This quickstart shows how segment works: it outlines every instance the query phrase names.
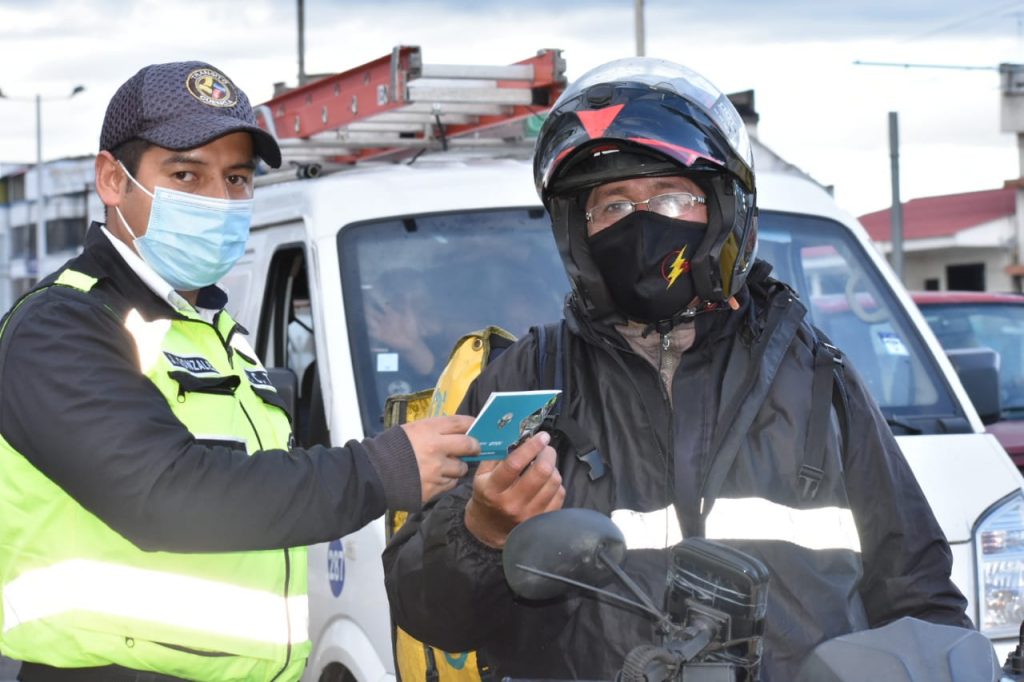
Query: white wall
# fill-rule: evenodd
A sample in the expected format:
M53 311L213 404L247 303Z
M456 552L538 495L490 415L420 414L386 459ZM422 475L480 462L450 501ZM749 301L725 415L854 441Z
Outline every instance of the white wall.
M946 266L971 264L980 262L985 264L985 283L987 291L1011 291L1013 287L1012 279L1004 273L1004 268L1012 262L1012 253L1007 249L948 249L913 252L904 255L904 283L907 288L913 290L924 290L925 280L932 278L938 279L942 290L948 289L948 283L946 279Z

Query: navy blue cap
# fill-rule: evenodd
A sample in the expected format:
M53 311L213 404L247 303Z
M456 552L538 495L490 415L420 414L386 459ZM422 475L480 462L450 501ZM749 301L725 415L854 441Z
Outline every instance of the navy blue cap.
M252 135L256 154L272 167L277 168L281 163L281 153L275 137L256 125L254 113L246 94L219 70L205 62L190 61L151 65L143 68L121 86L108 104L100 137L100 150L112 150L128 140L141 139L163 148L180 151L196 148L232 132L245 131Z

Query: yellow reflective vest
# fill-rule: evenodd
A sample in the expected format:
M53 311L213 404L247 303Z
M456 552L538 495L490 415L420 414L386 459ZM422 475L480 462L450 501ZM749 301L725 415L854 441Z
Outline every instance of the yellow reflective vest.
M83 507L0 437L0 652L17 659L68 668L115 665L196 680L285 680L299 678L309 653L305 548L221 553L174 553L139 549ZM252 452L288 447L292 431L287 413L279 406L265 371L227 313L221 310L211 325L197 315L147 321L133 309L124 318L124 325L136 343L140 371L157 387L174 413L196 438L223 441ZM87 293L97 280L73 270L64 270L52 286L67 286Z

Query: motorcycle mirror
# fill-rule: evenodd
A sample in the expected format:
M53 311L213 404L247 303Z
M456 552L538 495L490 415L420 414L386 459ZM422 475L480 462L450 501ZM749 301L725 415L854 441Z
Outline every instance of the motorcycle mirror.
M625 538L611 519L597 511L573 508L554 511L539 515L521 523L512 530L507 539L503 552L503 568L506 579L515 594L526 599L537 600L547 599L562 595L570 590L573 582L583 583L587 586L596 586L608 581L614 574L607 566L606 559L621 565L626 555Z

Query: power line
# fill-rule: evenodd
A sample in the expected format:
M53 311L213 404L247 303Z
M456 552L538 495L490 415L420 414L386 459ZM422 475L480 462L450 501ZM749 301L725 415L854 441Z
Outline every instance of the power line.
M879 66L908 68L925 68L955 70L988 71L998 71L1000 67L994 66L954 65L930 64L906 63L884 62L854 60L853 65Z
M1019 0L1014 0L975 14L959 19L953 21L915 36L906 39L902 42L911 42L928 38L940 33L972 23L976 21L1004 11L1009 8L1022 6L1024 3Z

